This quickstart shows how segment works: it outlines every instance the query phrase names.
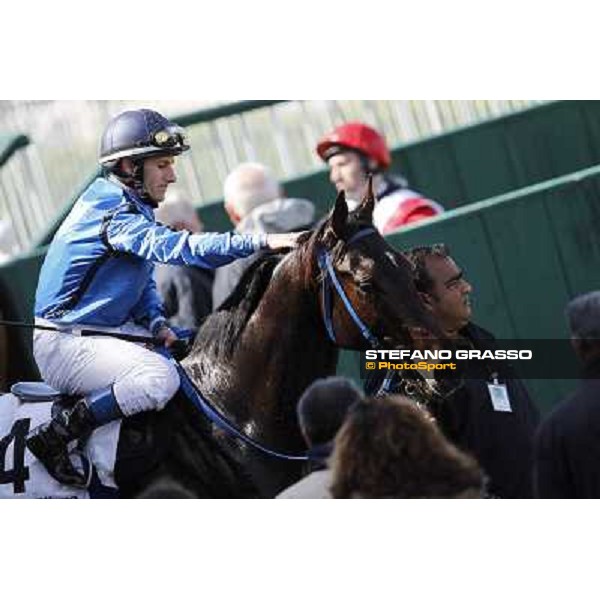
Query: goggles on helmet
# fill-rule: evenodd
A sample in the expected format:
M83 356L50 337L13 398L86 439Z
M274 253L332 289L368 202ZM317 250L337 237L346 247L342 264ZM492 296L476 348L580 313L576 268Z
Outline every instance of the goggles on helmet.
M178 126L173 126L160 130L153 134L152 139L153 145L160 148L177 148L175 147L189 148L188 138L184 129Z
M118 150L100 158L100 163L106 165L121 158L128 157L142 157L155 155L163 152L167 154L179 154L186 151L190 148L187 136L184 129L176 125L173 125L160 130L151 135L149 139L139 142L131 147Z

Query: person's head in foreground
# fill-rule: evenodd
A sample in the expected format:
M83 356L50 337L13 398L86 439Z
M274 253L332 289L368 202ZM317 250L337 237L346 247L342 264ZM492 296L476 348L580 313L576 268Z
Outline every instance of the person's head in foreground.
M351 405L364 398L360 390L349 380L345 378L335 376L316 380L305 391L298 402L297 409L298 420L302 434L309 448L323 448L329 454L333 441L343 422Z
M333 498L478 498L482 496L483 475L475 459L459 450L446 439L428 414L403 396L382 396L357 402L350 410L346 420L335 439L335 446L331 462L333 471L331 490Z

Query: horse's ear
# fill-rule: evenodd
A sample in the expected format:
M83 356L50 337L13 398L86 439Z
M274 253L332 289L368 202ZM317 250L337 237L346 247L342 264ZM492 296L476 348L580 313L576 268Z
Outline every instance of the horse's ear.
M373 189L373 175L369 173L365 195L362 200L356 211L359 215L361 220L372 222L372 218L373 212L375 205L375 195Z
M338 194L330 221L331 228L338 239L342 238L345 231L348 215L348 209L345 197L345 193L342 189Z

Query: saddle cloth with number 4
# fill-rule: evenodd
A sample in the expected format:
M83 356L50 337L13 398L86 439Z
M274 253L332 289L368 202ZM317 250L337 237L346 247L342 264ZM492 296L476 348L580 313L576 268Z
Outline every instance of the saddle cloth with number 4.
M23 402L14 394L5 394L0 399L0 498L87 498L94 497L94 484L88 489L81 489L63 485L51 477L46 470L25 446L25 439L30 430L49 420L51 416L52 402ZM117 421L98 428L90 437L83 452L87 459L83 458L80 452L73 452L72 459L74 464L83 468L92 468L91 479L100 488L117 489L114 480L114 467L121 422Z

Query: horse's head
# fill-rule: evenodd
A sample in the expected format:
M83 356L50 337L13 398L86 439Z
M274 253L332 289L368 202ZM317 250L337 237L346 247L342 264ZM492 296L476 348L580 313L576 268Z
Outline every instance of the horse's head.
M413 266L404 256L389 245L373 226L372 219L375 199L370 180L367 193L357 209L349 214L343 191L338 195L335 206L329 216L315 232L307 245L315 259L312 271L319 271L321 311L328 335L338 346L353 349L362 349L370 347L397 347L413 343L411 331L425 330L437 337L442 336L434 320L423 304L414 283Z

